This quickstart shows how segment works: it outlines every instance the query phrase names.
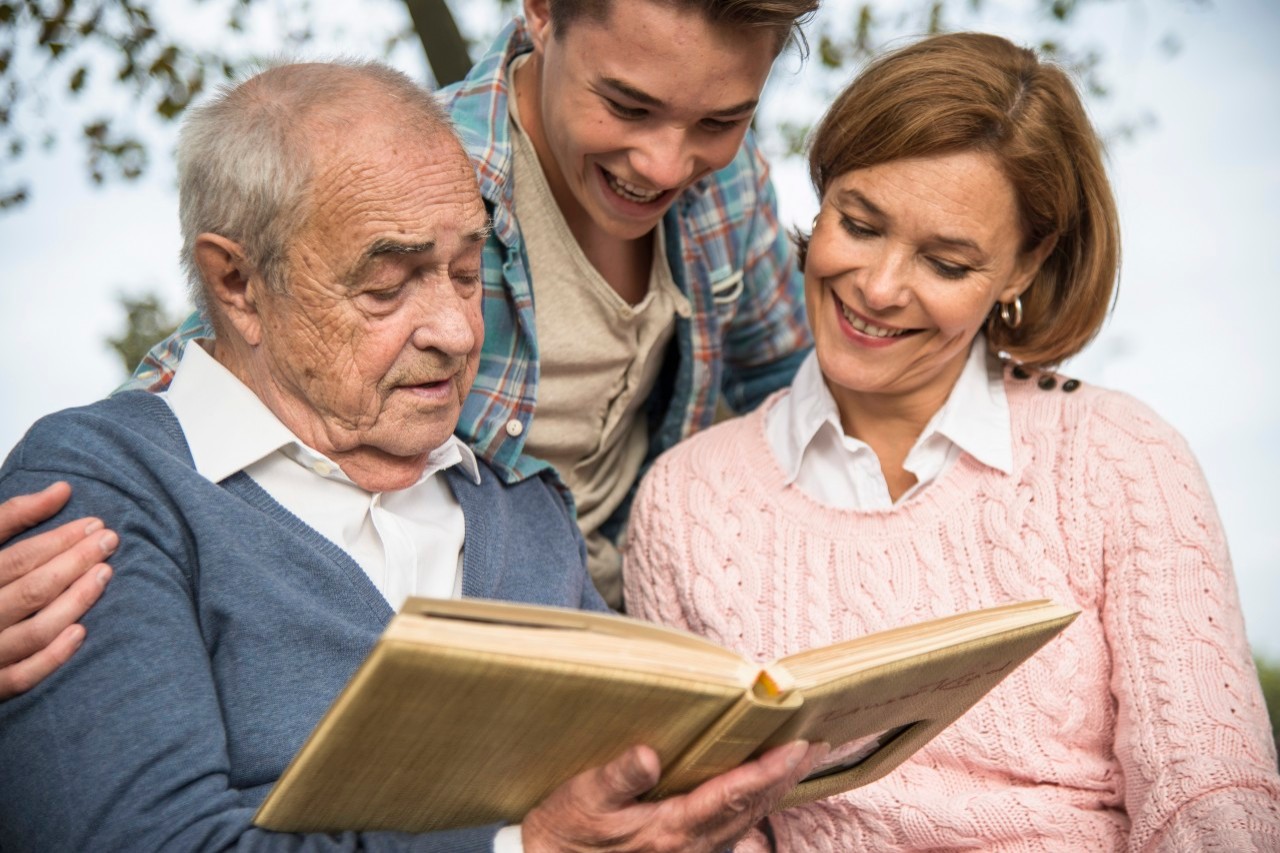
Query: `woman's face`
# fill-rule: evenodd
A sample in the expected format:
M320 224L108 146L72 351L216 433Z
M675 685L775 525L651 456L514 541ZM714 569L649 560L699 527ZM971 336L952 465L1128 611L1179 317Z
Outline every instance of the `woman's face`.
M1045 252L1020 253L1021 231L1013 187L988 153L966 152L926 158L899 160L843 174L828 185L814 228L805 265L806 301L820 366L839 408L846 431L867 406L902 403L928 417L943 404L960 373L970 345L996 301L1010 302L1027 287Z

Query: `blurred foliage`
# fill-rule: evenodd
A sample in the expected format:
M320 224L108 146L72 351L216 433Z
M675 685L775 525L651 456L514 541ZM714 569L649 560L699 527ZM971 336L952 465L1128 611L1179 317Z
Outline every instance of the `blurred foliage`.
M1273 737L1280 754L1280 662L1270 660L1260 657L1255 657L1260 682L1270 718Z
M281 55L315 38L313 0L0 0L0 212L20 206L33 191L29 181L12 173L32 149L56 146L68 115L76 116L89 180L96 184L115 179L135 179L146 172L150 160L143 124L169 124L208 87L232 77L260 61L251 49L255 12L273 10L283 32L270 51ZM807 28L813 63L832 73L821 75L820 95L828 101L859 65L889 41L902 36L975 26L991 0L828 0ZM478 50L519 7L517 0L452 0L458 23L445 0L362 0L403 6L405 25L400 32L387 32L380 46L385 53L410 40L420 43L439 81L456 80ZM1118 2L1146 10L1153 0L1022 0L1018 11L1039 50L1074 69L1085 90L1098 97L1108 93L1103 54L1079 22L1086 7ZM799 153L812 118L768 128L775 151ZM178 28L164 23L184 14L221 22L198 38L189 22ZM1176 52L1182 42L1176 32L1151 34L1160 51ZM1169 5L1206 6L1211 0L1154 0ZM119 102L113 109L97 106L105 100ZM1141 127L1138 123L1118 131L1123 135ZM127 96L103 99L103 91ZM360 14L358 4L350 4L352 17Z
M145 294L136 297L122 294L117 298L125 314L125 328L120 336L107 338L107 343L120 357L126 376L130 374L154 344L172 334L184 318L172 315L156 294Z

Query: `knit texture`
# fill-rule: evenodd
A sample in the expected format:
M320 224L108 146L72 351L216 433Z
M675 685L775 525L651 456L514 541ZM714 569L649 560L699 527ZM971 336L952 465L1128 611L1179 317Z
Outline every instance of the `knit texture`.
M763 409L700 434L661 457L642 485L631 521L625 596L632 615L687 628L761 661L901 625L1015 600L1047 598L1083 611L1071 627L915 756L878 783L771 817L780 850L1189 851L1280 851L1280 782L1269 724L1246 639L1223 532L1203 476L1181 437L1143 405L1124 395L1086 387L1069 394L1008 380L1015 472L1008 476L965 456L914 499L885 511L839 511L818 503L785 482L765 438ZM740 850L766 849L758 832L741 843Z

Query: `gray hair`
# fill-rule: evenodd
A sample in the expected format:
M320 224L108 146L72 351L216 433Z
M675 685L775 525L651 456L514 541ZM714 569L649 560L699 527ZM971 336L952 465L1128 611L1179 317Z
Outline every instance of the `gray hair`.
M183 239L181 258L193 302L204 317L213 318L194 254L196 240L201 233L214 233L239 243L270 289L283 290L288 276L286 250L308 216L307 191L311 175L313 140L317 131L341 134L345 119L363 108L385 110L390 103L397 119L426 133L452 130L448 117L431 93L404 74L379 62L342 60L322 63L277 64L239 83L223 87L212 100L192 110L184 120L178 143L179 212Z

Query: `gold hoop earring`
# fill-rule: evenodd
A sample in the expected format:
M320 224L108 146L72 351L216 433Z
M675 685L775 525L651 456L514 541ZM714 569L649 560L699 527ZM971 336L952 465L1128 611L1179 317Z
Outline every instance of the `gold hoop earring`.
M1014 299L1012 303L1000 303L1000 307L999 314L1002 322L1011 330L1019 328L1023 320L1023 311L1020 296Z

